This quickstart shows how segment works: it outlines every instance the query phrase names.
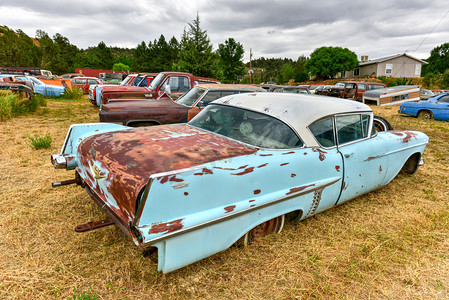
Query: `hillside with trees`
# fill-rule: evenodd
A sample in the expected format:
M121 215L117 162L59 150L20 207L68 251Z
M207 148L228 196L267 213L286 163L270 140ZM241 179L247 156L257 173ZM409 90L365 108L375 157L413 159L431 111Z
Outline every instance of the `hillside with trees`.
M273 81L282 84L290 81L303 82L315 77L318 81L335 78L339 73L354 69L358 64L357 55L347 48L335 47L321 47L314 50L309 58L301 55L296 61L288 58L269 58L261 57L244 64L243 59L245 51L243 45L231 37L227 39L214 50L206 30L201 28L199 14L182 33L180 40L173 36L168 38L161 34L159 38L148 42L143 41L134 48L109 47L102 40L95 46L82 49L71 43L68 38L58 33L51 37L43 30L37 30L34 39L19 29L13 30L5 26L0 26L0 66L9 67L37 67L50 70L55 74L71 73L77 68L89 68L136 72L158 72L170 70L190 72L198 76L213 77L225 83L238 82L237 78L243 78L242 83L249 83L248 70L252 69L251 83L257 83ZM449 43L445 43L432 50L422 71L424 86L430 88L449 88Z

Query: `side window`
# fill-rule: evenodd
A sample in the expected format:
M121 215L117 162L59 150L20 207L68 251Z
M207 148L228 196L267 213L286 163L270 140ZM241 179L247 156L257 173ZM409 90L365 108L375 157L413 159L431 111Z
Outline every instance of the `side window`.
M221 92L219 91L208 91L207 93L201 100L203 104L201 105L206 106L211 102L221 97L222 97Z
M392 64L386 64L386 69L385 73L388 74L392 74L392 70L393 66Z
M356 115L338 116L336 118L336 122L338 141L339 145L343 144L358 140L363 138L363 128L361 120L361 116L358 114L354 114Z
M174 77L170 77L168 82L170 86L171 92L186 92L190 89L189 85L189 81L187 77L183 77L173 76ZM165 84L164 82L164 91L167 82L167 80Z
M89 79L88 82L89 85L96 84L97 84L97 81L93 79Z
M369 134L368 129L369 131L369 126L370 116L368 115L363 115L361 116L362 120L363 132L363 136L364 138L368 137Z
M438 99L439 102L448 103L449 103L449 95L445 96L444 96Z
M348 84L347 84L345 88L348 89L355 89L356 88L356 84L352 83Z
M202 105L205 106L209 104L211 102L215 100L229 95L237 94L240 92L238 91L210 91L200 100L202 101Z
M309 128L319 143L324 147L331 147L335 146L334 128L332 119L331 117L316 122L309 126Z
M360 91L364 91L368 89L367 88L366 84L358 84L358 88Z
M78 78L76 79L75 80L75 84L85 84L85 80L83 79Z

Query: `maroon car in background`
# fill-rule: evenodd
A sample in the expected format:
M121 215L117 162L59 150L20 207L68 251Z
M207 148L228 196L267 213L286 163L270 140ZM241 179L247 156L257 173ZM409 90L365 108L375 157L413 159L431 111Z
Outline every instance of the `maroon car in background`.
M176 72L160 72L148 86L121 86L105 87L101 93L101 104L106 104L111 99L125 98L130 99L135 98L152 99L169 98L176 99L180 96L188 91L197 84L204 83L219 83L219 81L214 79L194 76L190 73ZM169 89L169 93L165 92Z
M115 84L92 85L89 89L89 99L93 105L100 106L101 102L101 92L104 87L111 88L117 86L137 86L141 85L144 86L148 86L157 74L158 73L137 73L133 74L129 74L119 85Z
M82 76L80 77L73 77L71 80L71 84L72 88L75 87L81 89L85 94L89 93L89 89L90 85L99 84L105 84L105 82L101 79L94 77L88 77Z
M197 114L211 102L222 97L235 94L255 92L267 92L262 88L254 85L214 84L198 84L185 94L176 100L165 98L159 100L131 99L124 101L113 99L108 103L101 106L99 115L101 122L106 122L119 123L128 126L144 126L187 122Z
M363 94L365 91L386 88L386 85L382 83L372 82L365 82L347 81L349 82L344 82L344 87L340 92L340 97L342 98L351 99L359 101L362 101Z

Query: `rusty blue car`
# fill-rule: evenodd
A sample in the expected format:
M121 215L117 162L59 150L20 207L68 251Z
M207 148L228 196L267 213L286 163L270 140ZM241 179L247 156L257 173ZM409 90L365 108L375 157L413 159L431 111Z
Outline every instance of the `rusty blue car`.
M412 175L423 162L422 156L429 139L424 133L406 130L376 131L374 114L369 106L352 100L338 100L322 96L276 93L250 93L227 96L214 101L188 123L133 128L111 123L80 124L71 126L60 153L52 155L51 160L56 169L74 170L74 178L53 183L54 187L75 184L82 186L109 218L77 226L76 231L86 231L111 224L117 225L134 244L158 257L158 270L167 273L227 249L236 242L248 245L257 237L282 231L286 216L301 220L386 185L401 171Z

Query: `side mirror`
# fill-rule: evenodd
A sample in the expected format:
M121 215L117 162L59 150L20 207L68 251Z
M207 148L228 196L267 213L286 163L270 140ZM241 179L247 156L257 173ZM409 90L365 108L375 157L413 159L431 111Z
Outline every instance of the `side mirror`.
M171 90L170 85L166 85L165 90L165 94L170 95L171 95Z

